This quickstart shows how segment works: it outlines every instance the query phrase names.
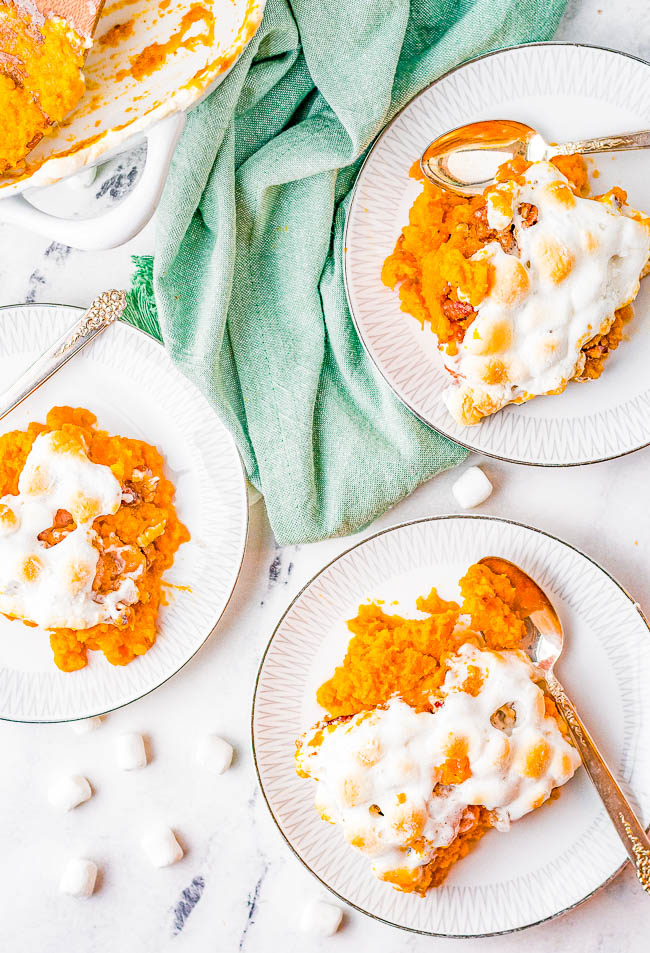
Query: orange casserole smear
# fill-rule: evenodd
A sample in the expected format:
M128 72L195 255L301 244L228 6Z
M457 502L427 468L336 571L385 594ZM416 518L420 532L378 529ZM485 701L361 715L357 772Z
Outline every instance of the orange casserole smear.
M177 31L171 35L165 43L154 43L144 48L141 52L131 59L131 65L129 69L119 71L116 76L117 81L125 78L130 73L137 81L153 73L171 56L181 49L194 50L199 45L211 46L214 42L215 32L215 19L213 13L201 4L197 3L192 5L182 17ZM189 34L195 23L202 23L205 29L199 33Z
M187 529L178 519L174 504L175 486L163 475L163 458L155 447L136 439L111 435L96 428L96 416L86 409L55 406L47 415L46 424L30 423L26 431L14 431L0 437L0 496L18 494L18 480L34 441L40 433L59 430L77 437L87 448L87 456L93 463L106 465L135 502L121 504L116 514L97 518L92 526L101 540L132 548L134 565L125 567L126 572L134 569L140 561L144 566L142 574L137 578L138 601L123 611L124 625L102 624L83 630L59 629L51 630L50 641L56 665L63 671L69 672L83 668L87 663L87 650L101 650L112 665L124 665L148 651L155 642L157 616L161 600L162 575L172 564L178 548L190 538ZM93 588L97 593L107 593L119 586L119 569L110 553L100 551ZM49 545L55 544L56 531L65 532L67 513L59 510L54 528L45 528L39 538ZM145 482L134 470L146 474Z
M417 600L417 608L428 615L423 619L408 619L385 613L379 604L361 605L357 616L347 624L353 634L345 658L332 677L317 690L317 701L327 712L327 719L346 718L387 703L396 694L418 711L433 710L435 703L431 701L444 681L450 656L469 641L496 651L518 648L525 631L524 618L527 613L525 606L517 603L515 590L507 578L479 563L470 567L460 582L462 604L441 600L434 588L428 596ZM470 807L462 829L449 846L440 848L431 862L419 868L390 871L383 879L402 891L422 893L443 883L454 863L463 858L493 825L492 813L482 806ZM465 750L451 746L442 769L442 777L445 784L461 783L468 775L469 765ZM469 671L463 690L471 694L480 692L480 671ZM554 703L546 696L547 711L560 720ZM468 618L468 628L458 625L460 615Z
M0 0L0 161L0 174L17 166L44 135L48 134L78 103L85 91L82 70L85 52L84 42L68 23L58 18L47 18L39 25L26 11Z

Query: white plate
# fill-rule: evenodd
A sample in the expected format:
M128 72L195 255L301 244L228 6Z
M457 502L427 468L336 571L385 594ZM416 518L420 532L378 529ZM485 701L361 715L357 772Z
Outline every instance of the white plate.
M347 221L345 241L345 276L349 305L361 337L372 359L400 399L427 424L468 448L513 462L553 466L590 463L626 454L650 443L650 283L644 282L635 307L636 317L626 331L627 339L609 359L600 380L582 384L572 383L561 396L537 398L524 406L508 407L473 428L455 424L440 398L450 379L444 370L432 333L399 309L398 295L383 285L379 277L384 260L392 250L420 188L407 171L430 141L447 130L478 119L507 118L523 121L538 129L549 142L650 128L650 65L630 56L600 48L552 43L519 47L484 56L451 71L414 98L384 131L371 150L357 181ZM650 210L650 182L645 151L595 158L601 176L592 184L597 192L619 183L628 191L631 205Z
M580 903L617 873L627 856L582 768L564 788L558 800L518 821L507 835L491 831L468 857L456 864L445 884L424 897L400 893L372 876L367 861L345 843L339 829L321 821L314 808L314 783L297 777L294 767L295 738L323 715L315 702L315 691L343 658L350 634L345 625L366 598L397 600L396 613L413 611L416 597L437 586L443 598L457 598L457 581L469 565L485 555L501 555L517 563L538 580L554 602L565 626L565 649L557 671L618 777L637 795L644 824L650 820L650 763L643 753L650 750L650 632L637 605L604 570L569 545L530 527L490 517L450 516L417 521L388 529L358 544L328 565L300 594L282 618L265 653L258 677L253 710L253 744L259 779L269 808L285 839L306 866L339 897L365 913L398 927L433 935L476 936L516 930L550 918Z
M23 428L32 420L43 421L49 408L60 405L82 406L97 414L99 427L110 432L142 439L159 447L165 459L167 471L175 486L178 515L191 532L191 541L182 545L164 579L192 590L169 589L169 605L160 608L157 642L147 653L123 667L110 666L101 652L88 652L89 665L78 672L64 673L55 668L47 632L0 617L0 718L32 722L50 722L87 717L119 707L156 688L179 670L204 643L226 606L240 570L247 530L247 494L242 465L232 438L197 389L174 366L162 346L142 332L120 322L103 333L0 424L0 433ZM0 308L0 381L11 381L78 317L79 309L44 305Z

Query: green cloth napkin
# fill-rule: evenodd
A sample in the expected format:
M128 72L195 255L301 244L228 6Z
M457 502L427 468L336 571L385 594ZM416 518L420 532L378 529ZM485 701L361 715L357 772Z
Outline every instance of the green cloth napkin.
M192 111L174 159L158 215L154 258L136 260L129 319L160 336L175 362L204 391L235 438L251 481L264 495L271 524L279 544L313 541L358 530L436 473L460 462L467 452L426 427L398 401L376 371L358 339L347 306L342 275L342 235L352 185L366 151L383 126L417 92L448 69L489 49L551 37L567 0L338 0L268 0L262 26L229 76L215 92Z

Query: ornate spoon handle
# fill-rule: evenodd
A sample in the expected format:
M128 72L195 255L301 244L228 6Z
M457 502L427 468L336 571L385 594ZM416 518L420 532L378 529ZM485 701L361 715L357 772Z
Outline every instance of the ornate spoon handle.
M650 129L633 133L606 136L590 139L565 143L558 146L553 146L549 153L566 155L575 153L584 154L589 154L650 148Z
M110 290L102 293L93 301L90 307L71 328L67 331L5 391L0 396L0 420L4 417L46 381L74 356L81 349L122 315L126 305L126 291Z
M550 671L546 676L546 683L561 713L566 720L589 777L594 785L635 868L637 876L644 890L650 893L650 840L617 782L608 768L593 739L582 722L575 708L554 674Z

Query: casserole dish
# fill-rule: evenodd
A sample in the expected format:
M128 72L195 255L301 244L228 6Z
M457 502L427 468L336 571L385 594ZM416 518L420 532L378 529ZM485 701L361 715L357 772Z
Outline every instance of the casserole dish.
M189 109L212 91L223 81L260 25L265 0L162 0L153 4L146 0L108 0L97 28L96 38L85 65L86 91L80 103L54 134L43 139L28 155L22 167L0 177L0 220L22 226L68 245L87 250L115 247L129 240L149 221L161 196L169 165ZM145 138L148 156L139 181L120 205L94 218L81 220L64 219L35 207L30 201L31 190L47 186L131 148Z

